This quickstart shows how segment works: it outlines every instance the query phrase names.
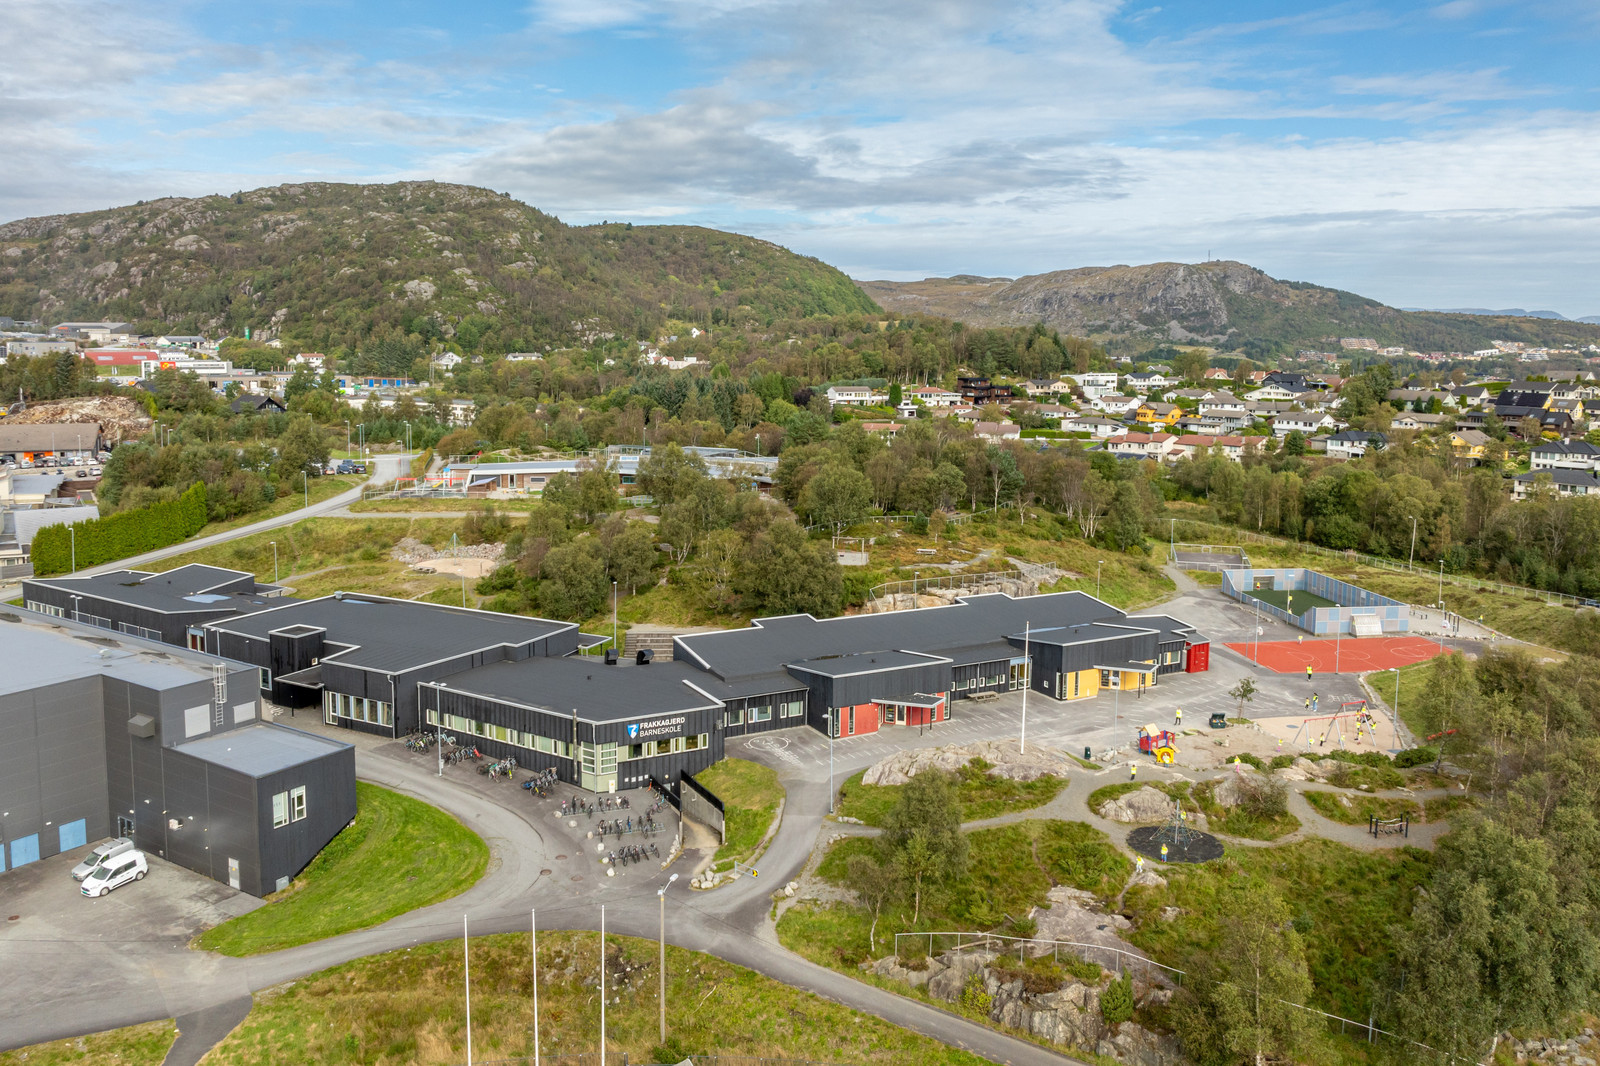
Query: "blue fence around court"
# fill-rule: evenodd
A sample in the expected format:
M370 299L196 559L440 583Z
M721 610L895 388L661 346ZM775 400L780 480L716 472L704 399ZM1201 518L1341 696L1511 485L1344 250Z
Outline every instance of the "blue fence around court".
M1344 581L1305 568L1256 568L1224 570L1222 587L1225 594L1266 614L1320 636L1353 632L1355 617L1375 618L1385 634L1407 633L1409 629L1409 605ZM1305 591L1332 601L1341 606L1311 608L1297 616L1250 596L1258 580L1271 578L1274 591Z

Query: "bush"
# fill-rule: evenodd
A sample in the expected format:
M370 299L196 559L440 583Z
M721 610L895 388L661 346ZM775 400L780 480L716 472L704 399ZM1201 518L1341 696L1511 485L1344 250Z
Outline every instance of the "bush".
M1241 753L1235 756L1238 762L1247 765L1264 772L1268 769L1268 765L1261 759L1257 756L1251 753Z
M1392 764L1399 769L1407 769L1435 762L1438 757L1438 752L1436 748L1425 746L1421 746L1403 750L1396 754Z
M1269 770L1275 770L1291 766L1297 756L1287 754L1280 754L1274 756L1268 766Z
M1269 820L1281 817L1287 813L1287 783L1279 778L1250 775L1241 775L1237 782L1237 788L1240 799L1239 809L1252 817L1264 820Z
M1133 989L1131 974L1125 972L1121 977L1111 982L1101 995L1100 1003L1102 1015L1106 1025L1114 1027L1132 1018L1134 1007Z
M42 577L67 572L75 565L79 568L89 567L175 544L197 533L207 522L206 488L203 482L196 482L177 499L84 522L46 527L35 535L31 549L31 558L35 574Z
M982 976L975 973L969 976L961 994L960 1003L963 1008L987 1017L992 1007L993 1000L986 990Z
M1393 763L1389 756L1379 751L1366 751L1358 752L1346 750L1335 750L1324 754L1323 758L1341 762L1353 763L1376 768L1383 769L1392 767Z

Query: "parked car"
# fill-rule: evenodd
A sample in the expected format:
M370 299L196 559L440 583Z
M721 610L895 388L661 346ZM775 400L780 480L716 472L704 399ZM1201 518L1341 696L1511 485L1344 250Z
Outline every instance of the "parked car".
M72 475L76 478L86 478L89 472L85 469L76 469Z
M355 464L349 460L341 460L332 472L343 475L350 474L355 472Z
M135 850L135 846L132 840L127 838L116 838L96 846L84 859L71 870L71 875L75 881L81 881L106 862Z
M352 473L363 475L367 473L367 466L363 463L354 463L352 466Z
M130 881L142 880L148 871L148 863L144 853L134 850L102 864L87 876L82 884L81 893L86 896L99 897Z

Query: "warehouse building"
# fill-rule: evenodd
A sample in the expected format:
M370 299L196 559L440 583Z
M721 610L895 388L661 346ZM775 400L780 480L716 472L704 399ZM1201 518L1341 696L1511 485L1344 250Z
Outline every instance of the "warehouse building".
M555 769L563 780L600 792L696 773L722 757L725 738L805 726L837 739L898 727L923 728L950 720L953 700L983 694L1031 689L1062 703L1091 699L1105 689L1133 690L1156 685L1164 674L1207 670L1210 643L1189 625L1164 615L1130 616L1081 591L1017 598L1001 594L965 597L948 606L820 620L807 614L761 619L742 629L678 636L670 663L623 665L575 654L598 641L569 623L348 593L304 601L266 599L248 574L194 573L170 587L150 578L94 584L98 579L59 578L24 583L28 603L57 612L66 598L77 612L99 616L138 605L137 623L173 643L186 643L257 668L260 690L275 703L292 708L320 706L328 724L395 737L418 728L447 731L495 758L515 757L520 767ZM193 605L190 589L203 585L229 591L216 603ZM191 614L196 605L225 612L196 624ZM165 612L184 614L182 625L155 616Z
M286 886L356 814L354 755L350 745L262 721L254 669L208 656L37 614L0 613L7 668L0 677L0 818L0 871L10 870L109 836L127 836L147 852L259 897Z

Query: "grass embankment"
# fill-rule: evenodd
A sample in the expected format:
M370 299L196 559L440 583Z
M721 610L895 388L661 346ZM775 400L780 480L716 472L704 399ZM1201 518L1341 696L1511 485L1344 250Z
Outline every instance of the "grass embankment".
M993 931L1030 934L1029 909L1042 904L1053 885L1068 885L1108 897L1119 891L1131 871L1131 862L1099 831L1081 822L1030 820L967 833L970 850L967 874L958 882L926 893L918 921L913 923L910 893L886 905L878 923L878 954L890 952L895 932L926 931ZM854 973L854 964L868 958L871 915L863 908L845 902L822 906L802 902L788 909L777 924L781 943L815 962ZM816 872L827 881L842 882L851 855L874 853L879 845L875 839L857 837L841 840L830 849Z
M1421 697L1431 683L1433 659L1399 668L1399 716L1403 724L1413 733L1416 743L1423 745L1426 728L1417 713ZM1396 697L1396 670L1385 670L1367 675L1367 680L1371 688L1392 710Z
M491 510L502 512L529 512L539 503L536 499L487 500L480 497L470 499L423 497L413 498L362 500L350 505L349 510L354 513L413 512L485 512Z
M114 1066L160 1066L178 1034L174 1020L168 1019L75 1038L28 1046L0 1054L0 1066Z
M310 478L309 493L303 492L297 478L294 486L294 490L263 508L235 518L206 524L195 536L202 537L234 529L301 509L306 506L306 498L313 505L345 492L362 484L366 479L360 476L330 476Z
M982 820L1013 811L1030 809L1050 802L1068 785L1068 778L1047 776L1026 783L989 774L990 765L977 758L956 772L956 793L963 822ZM856 818L868 825L882 826L890 811L897 805L904 786L870 786L862 784L864 770L850 777L841 787L838 814Z
M383 518L364 519L317 518L162 560L152 565L164 571L195 562L253 572L260 581L271 582L274 576L274 541L277 546L277 572L280 582L293 587L296 595L306 599L339 591L361 592L401 598L419 597L446 589L454 589L455 599L442 601L460 604L460 578L448 574L422 575L390 557L390 549L407 536L438 549L449 547L452 533L462 532L462 520ZM469 603L475 605L476 597L469 578Z
M1257 814L1239 806L1224 806L1216 802L1214 796L1218 781L1214 780L1200 783L1192 791L1206 818L1208 827L1212 832L1238 838L1266 841L1273 841L1301 829L1301 824L1298 818L1286 810L1270 815Z
M616 985L606 1016L607 1050L616 1061L673 1062L709 1055L857 1063L869 1066L980 1066L984 1059L700 953L667 947L669 1041L658 1044L657 947L654 941L607 937L607 983ZM458 1063L466 1060L466 1019L462 996L463 956L460 942L442 942L362 959L260 994L250 1016L206 1057L212 1066L274 1066L286 1062L323 1064ZM509 934L475 938L470 948L473 1053L477 1059L533 1061L529 936ZM546 1060L598 1050L600 1005L592 987L599 978L598 934L553 932L539 934L541 1049Z
M1344 824L1367 825L1372 817L1392 819L1408 816L1414 820L1420 820L1423 807L1409 799L1380 797L1359 793L1353 794L1318 791L1308 791L1304 793L1309 806L1328 819Z
M1201 587L1220 588L1222 583L1222 573L1217 571L1186 570L1185 574Z
M717 850L713 868L720 871L732 869L735 862L748 862L754 857L773 822L786 793L772 768L746 760L725 758L696 776L695 780L717 795L725 805L725 843Z
M398 915L459 894L477 882L487 868L488 848L476 834L443 810L376 786L357 782L358 814L354 824L343 830L286 890L268 898L268 905L212 928L195 939L196 946L235 957L270 952L375 925Z
M1215 918L1219 901L1239 874L1264 878L1290 907L1296 928L1305 939L1310 972L1316 987L1311 1004L1346 1017L1366 1017L1372 1005L1366 997L1393 960L1394 934L1406 927L1417 887L1431 875L1429 854L1414 848L1361 851L1323 840L1307 840L1271 848L1229 846L1225 858L1214 863L1164 868L1167 886L1133 886L1126 897L1124 910L1136 920L1129 939L1161 962L1183 968L1215 945L1219 933ZM1180 908L1170 921L1161 918L1164 907Z

